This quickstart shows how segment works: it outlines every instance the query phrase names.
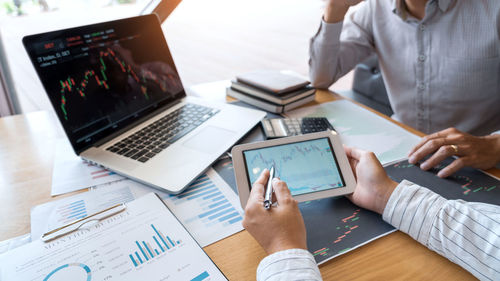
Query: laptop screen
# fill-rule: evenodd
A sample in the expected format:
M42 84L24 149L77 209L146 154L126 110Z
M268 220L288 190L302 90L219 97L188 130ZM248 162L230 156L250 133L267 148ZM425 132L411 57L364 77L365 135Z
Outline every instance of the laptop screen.
M155 15L148 15L28 36L23 39L24 45L48 95L51 102L76 152L79 153L103 138L121 129L142 117L165 105L185 96L185 93L162 31L158 19Z

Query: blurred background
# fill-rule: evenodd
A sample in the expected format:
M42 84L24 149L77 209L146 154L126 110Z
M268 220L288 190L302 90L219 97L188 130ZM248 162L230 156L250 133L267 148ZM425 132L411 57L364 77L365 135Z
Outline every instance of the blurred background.
M185 88L198 84L233 78L236 74L261 69L286 69L308 76L308 50L309 40L318 29L325 2L321 0L182 0L175 10L167 17L162 26ZM147 0L0 0L0 65L4 79L11 82L3 90L10 92L13 100L15 113L23 113L41 110L53 110L22 45L22 37L26 35L75 26L137 15L149 4L156 5ZM352 74L348 74L329 89L336 90L351 89Z

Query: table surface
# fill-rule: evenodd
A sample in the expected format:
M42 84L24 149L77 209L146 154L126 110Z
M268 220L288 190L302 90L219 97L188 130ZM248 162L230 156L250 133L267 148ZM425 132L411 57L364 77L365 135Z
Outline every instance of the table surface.
M50 196L52 173L56 139L64 137L64 133L55 115L51 112L42 111L22 115L0 118L0 207L0 241L30 232L30 210L33 206L75 194L73 193L55 197ZM339 279L344 280L386 280L390 279L419 280L435 279L440 280L474 280L473 276L458 266L418 243L402 232L397 231L319 266L325 280ZM267 255L247 231L243 231L204 248L210 257L230 280L255 280L255 274L259 261ZM343 97L327 91L318 91L315 101L307 105L331 101ZM380 114L387 119L420 136L423 134ZM489 170L494 174L500 177L500 170Z

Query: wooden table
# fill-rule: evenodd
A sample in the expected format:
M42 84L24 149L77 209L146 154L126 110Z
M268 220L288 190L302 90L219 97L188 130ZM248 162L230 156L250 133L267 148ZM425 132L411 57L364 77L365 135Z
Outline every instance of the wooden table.
M55 141L65 135L53 112L36 112L23 115L1 118L0 123L0 241L30 232L30 209L36 205L72 194L55 197L50 196ZM405 234L398 231L330 261L320 266L324 280L387 280L391 279L404 280L470 280L474 278L471 274L415 241ZM255 272L259 262L266 254L259 245L245 230L223 240L204 248L207 253L230 280L255 280ZM318 91L316 100L309 105L335 100L342 97L327 91ZM408 130L419 135L423 134L381 115ZM491 170L495 175L500 176L500 170Z

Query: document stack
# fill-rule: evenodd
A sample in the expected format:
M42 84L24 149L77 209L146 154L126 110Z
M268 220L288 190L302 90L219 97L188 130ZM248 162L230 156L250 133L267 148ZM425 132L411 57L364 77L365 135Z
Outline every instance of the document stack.
M308 81L302 78L297 73L269 70L246 73L238 76L232 81L231 86L226 89L227 95L249 104L253 105L264 110L275 113L282 113L300 106L314 100L315 96L315 90Z

